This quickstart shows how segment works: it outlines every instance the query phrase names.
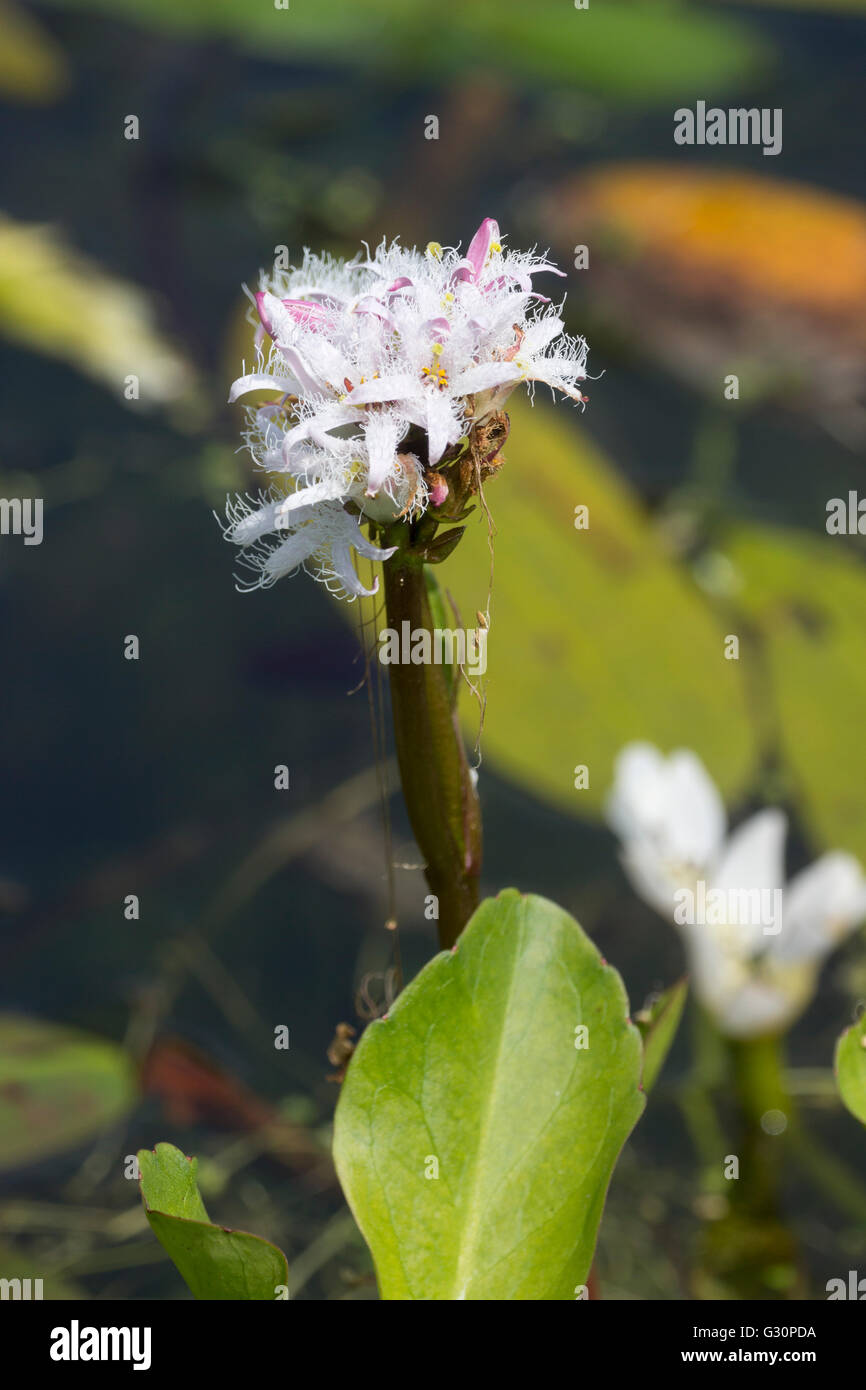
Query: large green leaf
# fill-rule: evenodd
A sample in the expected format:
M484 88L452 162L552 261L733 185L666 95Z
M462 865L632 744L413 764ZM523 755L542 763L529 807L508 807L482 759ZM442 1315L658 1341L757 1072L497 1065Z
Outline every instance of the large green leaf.
M422 0L290 0L283 9L271 3L250 6L246 0L189 0L180 6L173 0L52 0L55 5L110 11L113 20L124 14L141 23L176 33L220 33L269 58L313 59L436 74L489 67L529 78L577 83L632 101L680 95L686 82L690 91L741 86L766 63L767 47L747 26L725 16L703 15L682 4L593 4L581 12L567 0L471 0L438 0L434 11Z
M784 760L793 777L795 800L817 841L830 847L850 850L866 862L866 752L858 735L866 702L866 569L845 539L826 535L820 538L796 531L765 527L748 527L738 531L724 547L740 578L739 602L765 643L771 690L766 694Z
M488 646L489 693L481 748L493 767L578 815L598 814L611 783L614 759L624 744L642 738L666 750L686 746L696 751L728 798L747 783L754 758L754 732L747 710L739 662L723 659L725 631L687 574L666 556L632 492L587 438L569 423L567 406L557 411L513 399L508 405L512 423L503 469L486 483L486 499L496 525L492 625ZM438 571L439 583L456 598L466 626L486 601L489 566L486 524L477 513L456 551ZM575 506L589 507L589 530L574 529ZM589 787L575 790L575 766L588 766ZM464 697L463 712L471 732L477 724L477 709Z
M838 1040L835 1056L835 1070L839 1091L844 1103L854 1116L866 1125L866 1015L862 1015L858 1022L847 1029Z
M12 1168L80 1144L116 1120L134 1101L136 1089L132 1068L126 1053L117 1044L59 1025L12 1014L0 1015L0 1170Z
M276 1246L255 1235L214 1225L209 1220L196 1183L198 1160L184 1155L169 1143L158 1143L154 1151L142 1150L138 1153L142 1198L151 1227L197 1300L275 1300L288 1286L288 1270L285 1256Z
M615 1161L645 1102L639 1088L642 1052L639 1034L628 1019L628 1002L619 975L605 963L575 920L545 899L508 890L478 908L452 952L437 955L401 994L388 1017L369 1025L350 1064L336 1113L334 1153L343 1189L372 1252L383 1299L523 1300L572 1299L589 1272L605 1195Z

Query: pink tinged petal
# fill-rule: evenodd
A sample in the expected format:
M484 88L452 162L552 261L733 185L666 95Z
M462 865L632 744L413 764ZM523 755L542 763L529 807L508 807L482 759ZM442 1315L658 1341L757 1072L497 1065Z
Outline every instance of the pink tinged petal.
M261 322L266 331L275 342L279 342L284 333L291 331L294 321L292 314L285 308L283 302L269 291L260 291L254 296Z
M376 317L385 323L393 330L396 325L392 314L383 304L372 295L368 295L358 300L351 312L358 314L368 314Z
M328 321L328 315L321 305L309 300L295 299L282 299L281 302L294 321L315 331L325 325Z
M267 307L268 301L273 299L273 296L266 292L260 291L255 294L255 300L261 324L267 334L273 336L273 329L271 317Z
M390 295L394 295L408 288L414 288L414 283L410 278L403 276L395 280L385 292Z
M436 475L436 482L430 487L429 494L429 498L430 504L434 507L441 506L447 499L449 491L448 483L442 474Z
M444 317L439 317L426 321L422 326L423 330L431 337L438 339L443 335L450 333L451 329L451 325L448 319Z
M493 218L485 218L476 232L469 246L465 260L469 263L473 274L473 278L477 278L486 264L492 244L500 241L499 223Z
M545 272L554 274L562 278L567 278L567 274L554 264L549 262L543 262L538 265L533 267L531 273L533 275Z

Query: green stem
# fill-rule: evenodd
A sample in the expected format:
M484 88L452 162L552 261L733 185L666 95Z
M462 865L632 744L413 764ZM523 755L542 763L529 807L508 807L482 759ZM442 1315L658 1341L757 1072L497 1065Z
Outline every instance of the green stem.
M738 1177L728 1184L730 1207L726 1217L714 1223L705 1231L704 1254L707 1270L725 1295L743 1298L802 1297L802 1278L796 1242L783 1217L780 1185L782 1162L787 1139L784 1129L774 1133L767 1112L780 1111L786 1128L796 1123L785 1086L782 1039L776 1035L727 1042L731 1082L737 1104L739 1133L731 1151L739 1160Z
M774 1036L729 1040L729 1046L734 1084L744 1119L750 1129L763 1133L760 1120L769 1110L779 1110L789 1119L791 1106L785 1086L781 1038Z
M741 1208L765 1217L776 1217L779 1206L778 1190L782 1155L785 1143L782 1133L774 1134L763 1129L762 1120L770 1111L782 1112L786 1129L793 1119L792 1105L785 1088L781 1039L777 1035L729 1041L729 1051L734 1089L738 1100L742 1127L741 1183L736 1189Z
M438 929L441 946L451 948L477 905L481 855L481 823L479 803L470 774L445 665L428 662L389 665L389 672L396 750L404 796L413 833L426 862L426 879L438 902ZM409 526L401 524L389 530L387 544L401 547L383 567L388 626L400 635L406 622L410 633L434 630L422 558L411 550Z

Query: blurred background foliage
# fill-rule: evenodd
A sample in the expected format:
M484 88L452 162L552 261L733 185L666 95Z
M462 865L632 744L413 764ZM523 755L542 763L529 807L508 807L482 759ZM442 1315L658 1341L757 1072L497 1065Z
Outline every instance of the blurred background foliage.
M861 537L827 537L826 502L863 486L865 241L861 4L609 1L578 12L566 3L292 0L287 10L226 0L1 0L0 127L6 152L0 237L0 328L6 407L0 495L45 497L44 545L0 541L4 838L0 844L0 1273L45 1277L47 1297L178 1297L183 1289L146 1227L126 1157L162 1138L200 1155L199 1186L230 1224L256 1230L288 1251L293 1297L374 1298L369 1261L337 1191L327 1149L336 1089L326 1051L338 1020L362 1027L393 989L382 825L357 610L340 609L303 578L250 598L233 592L230 556L209 510L257 481L238 445L240 413L222 404L251 339L241 289L283 244L353 254L361 239L465 241L484 215L498 216L513 245L547 245L568 272L567 326L591 341L587 413L516 401L505 467L486 492L495 531L489 677L481 747L488 885L545 892L573 912L623 973L635 1009L682 973L678 941L626 888L600 814L616 750L635 737L696 749L723 788L735 815L774 800L793 818L792 870L829 846L866 854L861 712L866 685L866 588ZM680 1299L714 1291L695 1267L700 1228L724 1221L728 1204L719 1170L730 1121L718 1053L690 1013L613 1183L597 1265L603 1297ZM789 1083L804 1119L783 1170L799 1269L779 1271L776 1291L818 1295L864 1251L863 1134L838 1100L830 1070L836 1036L866 1002L862 937L835 958L791 1043ZM672 144L672 109L696 101L783 108L784 152L771 160L752 147L682 150ZM422 882L398 798L390 801L403 962L412 974L435 948ZM467 623L486 605L491 567L487 518L480 511L440 577ZM478 736L479 704L464 696L467 737ZM741 635L740 662L722 660L725 634ZM275 764L291 766L291 791L273 791ZM141 661L123 661L125 634L140 636ZM740 400L723 400L726 374L740 374ZM140 896L141 920L124 919L124 898ZM571 269L579 244L590 246L590 269ZM428 114L439 116L440 140L423 140ZM291 1049L274 1051L277 1026L290 1027ZM589 765L590 787L574 790L576 765ZM577 505L589 506L590 530L574 529ZM128 374L140 376L140 399L125 398ZM139 140L123 138L127 116L139 118Z

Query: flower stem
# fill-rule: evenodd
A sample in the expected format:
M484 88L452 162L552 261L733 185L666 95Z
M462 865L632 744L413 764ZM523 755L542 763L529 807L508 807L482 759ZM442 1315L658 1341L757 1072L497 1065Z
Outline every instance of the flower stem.
M478 885L481 863L481 824L480 809L457 719L455 698L445 665L427 662L390 664L389 671L396 751L405 801L413 833L425 860L427 883L438 900L438 930L441 947L452 947L478 902ZM401 635L407 622L410 634L434 630L423 559L412 549L410 528L403 522L387 532L386 543L400 547L383 567L388 626Z
M736 1100L738 1131L731 1156L740 1160L736 1181L729 1182L729 1214L706 1232L705 1255L711 1273L729 1298L802 1297L802 1271L797 1243L784 1218L781 1182L787 1135L783 1130L797 1124L784 1081L783 1043L779 1035L727 1041L731 1085Z

